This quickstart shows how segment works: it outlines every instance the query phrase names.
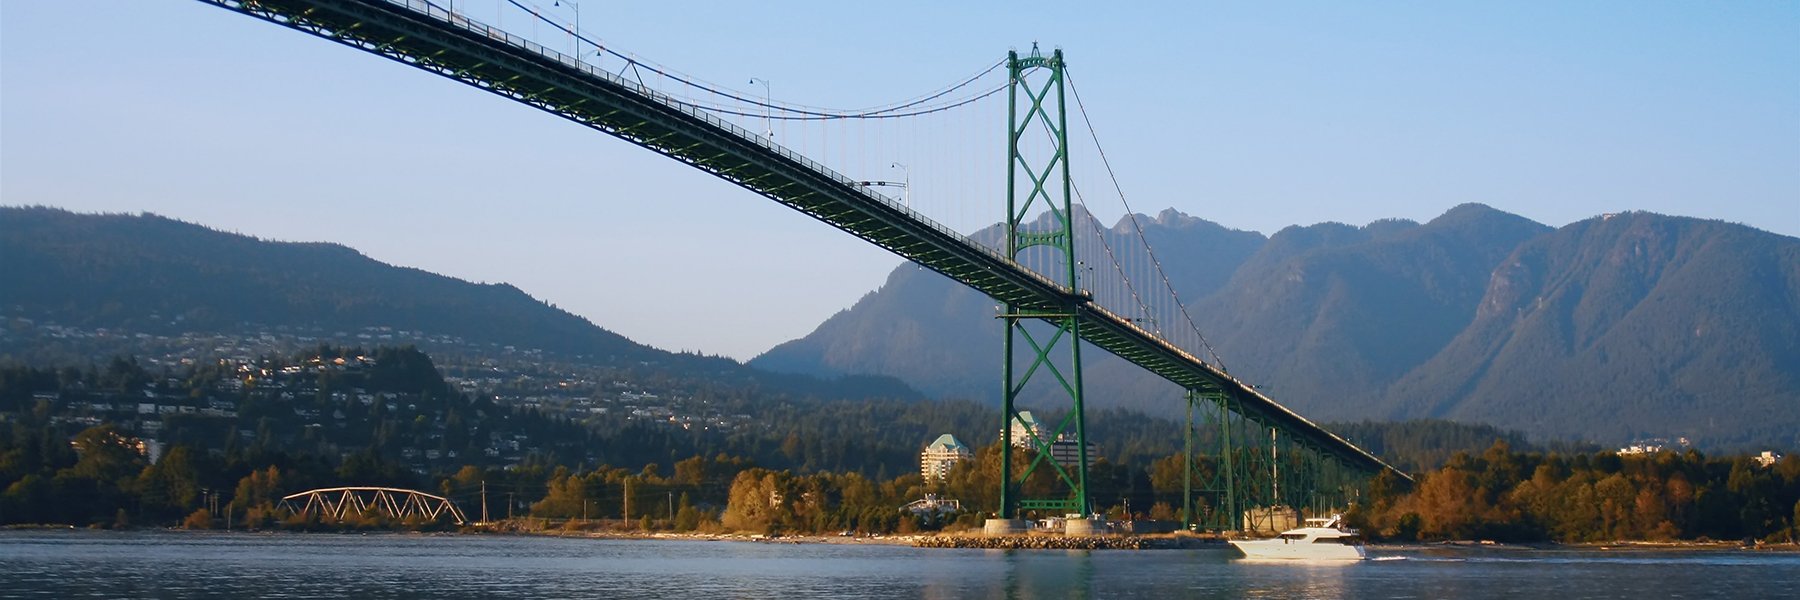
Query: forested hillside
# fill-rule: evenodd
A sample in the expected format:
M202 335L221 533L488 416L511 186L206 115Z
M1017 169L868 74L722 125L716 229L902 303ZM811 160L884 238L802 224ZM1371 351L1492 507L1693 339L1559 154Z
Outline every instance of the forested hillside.
M641 526L692 529L703 519L718 519L745 476L786 491L793 482L881 491L852 498L827 495L823 521L736 522L727 510L725 524L734 528L905 530L894 508L932 489L964 500L972 523L995 501L996 411L969 401L788 400L723 388L668 399L671 416L596 397L604 411L560 412L460 393L426 355L410 347L350 348L323 346L295 355L152 369L122 356L96 368L0 366L0 524L47 523L117 527L187 523L191 528L223 524L224 509L238 527L295 529L388 527L398 524L359 521L333 524L301 519L275 505L282 495L319 487L377 485L438 491L473 511L488 489L498 510L541 517L624 516L626 502L667 506L668 512ZM1131 412L1104 409L1091 415L1089 429L1102 457L1090 472L1090 489L1098 505L1119 517L1126 506L1160 519L1180 504L1183 424ZM1347 425L1340 428L1399 466L1426 471L1451 455L1521 436L1489 427L1430 421ZM917 475L919 448L940 433L951 433L980 449L980 466L958 467L950 480L932 488Z
M1417 368L1383 398L1386 416L1427 416L1489 422L1555 436L1583 435L1606 439L1682 436L1724 445L1796 444L1800 420L1800 240L1727 223L1640 213L1625 213L1576 223L1521 245L1493 272L1474 318L1442 352Z

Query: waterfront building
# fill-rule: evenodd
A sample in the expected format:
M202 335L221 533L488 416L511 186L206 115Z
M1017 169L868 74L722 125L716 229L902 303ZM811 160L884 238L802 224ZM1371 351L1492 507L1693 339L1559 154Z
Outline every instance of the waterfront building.
M1076 465L1081 461L1077 443L1069 436L1064 436L1051 443L1051 459L1058 464L1065 466ZM1092 467L1099 456L1098 447L1092 442L1087 442L1087 466Z
M972 458L972 451L951 434L946 433L940 436L925 448L921 455L921 473L926 481L942 481L947 475L952 466L958 461Z
M1032 435L1042 439L1047 436L1047 430L1033 415L1030 411L1019 411L1016 418L1011 422L1011 441L1014 447L1029 448L1033 446Z
M1759 456L1752 457L1752 460L1756 461L1760 467L1771 467L1782 460L1783 455L1770 451L1762 451Z
M959 500L943 498L936 494L927 494L922 499L911 502L901 508L902 512L910 513L916 515L930 515L960 512L962 508Z

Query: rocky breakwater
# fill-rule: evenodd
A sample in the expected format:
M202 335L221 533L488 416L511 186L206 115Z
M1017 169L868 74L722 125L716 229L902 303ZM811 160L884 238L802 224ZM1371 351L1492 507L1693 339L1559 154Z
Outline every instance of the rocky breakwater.
M1077 537L1042 535L986 537L962 536L927 536L916 538L911 545L923 548L1027 549L1050 550L1088 550L1117 549L1130 550L1195 548L1215 544L1219 541L1185 536L1156 537L1138 536L1103 536Z

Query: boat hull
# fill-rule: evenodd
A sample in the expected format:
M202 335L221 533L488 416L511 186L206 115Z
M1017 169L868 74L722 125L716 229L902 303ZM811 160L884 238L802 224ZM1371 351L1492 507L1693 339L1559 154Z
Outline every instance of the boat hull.
M1288 560L1357 561L1366 559L1366 551L1363 546L1337 543L1299 543L1289 540L1277 538L1264 540L1231 540L1231 544L1245 554L1246 558L1255 559Z

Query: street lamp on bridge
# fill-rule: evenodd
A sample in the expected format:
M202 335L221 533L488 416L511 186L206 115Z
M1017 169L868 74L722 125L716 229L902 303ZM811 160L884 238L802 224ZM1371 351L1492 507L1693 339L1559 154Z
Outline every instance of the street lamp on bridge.
M581 25L580 6L575 0L571 0L569 6L572 8L575 15L575 24L571 33L573 40L573 57L579 62L581 53L580 45L582 40L581 35ZM553 3L553 7L562 7L560 0L557 0Z
M752 77L748 80L750 84L759 84L765 87L765 98L763 102L763 108L765 124L765 137L773 137L771 118L772 91L770 82L765 79Z

